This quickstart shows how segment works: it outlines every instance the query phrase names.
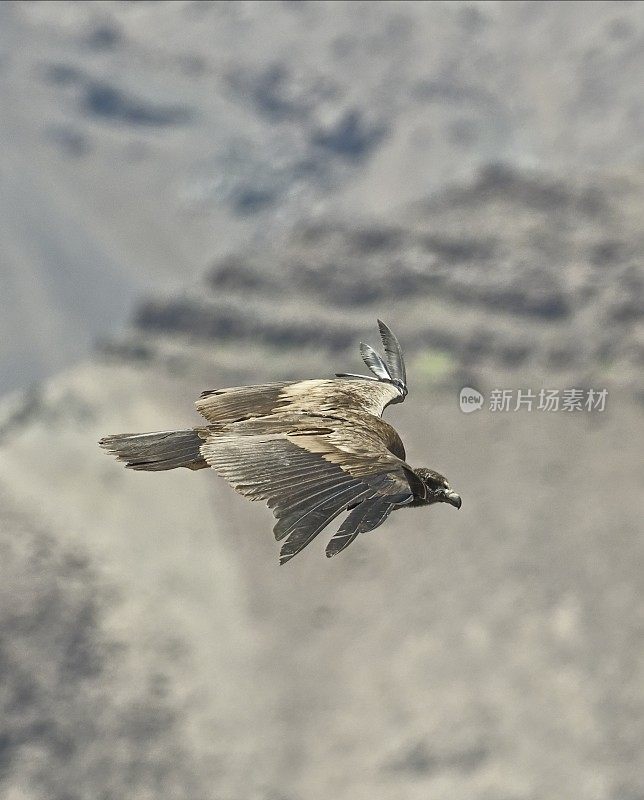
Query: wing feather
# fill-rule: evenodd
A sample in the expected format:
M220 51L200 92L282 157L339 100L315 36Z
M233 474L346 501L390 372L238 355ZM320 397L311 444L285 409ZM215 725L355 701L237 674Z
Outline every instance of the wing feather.
M377 320L387 362L388 368L392 378L400 380L405 387L407 383L405 363L401 346L397 338L385 323L380 320Z
M392 376L389 371L387 365L379 354L369 344L361 343L360 350L363 360L368 368L371 370L378 379L386 382L391 380Z
M327 545L326 552L327 557L333 557L350 545L360 534L373 530L382 524L387 518L396 505L387 498L377 497L365 499L351 511L339 529Z
M310 500L285 509L285 515L280 518L274 528L275 537L278 541L290 535L298 528L307 527L306 523L310 520L315 521L327 517L328 509L336 504L336 500L347 498L344 508L357 495L366 491L364 484L356 480L342 480L318 493Z
M341 491L329 501L325 509L314 520L310 520L306 526L299 525L289 536L280 551L280 563L284 564L308 545L319 533L325 527L346 508L348 502L366 495L370 491L367 489L362 492L354 492L350 496L346 490Z

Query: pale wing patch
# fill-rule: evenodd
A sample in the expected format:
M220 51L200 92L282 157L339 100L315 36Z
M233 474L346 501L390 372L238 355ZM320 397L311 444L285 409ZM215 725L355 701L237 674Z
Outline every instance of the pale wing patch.
M228 423L255 418L265 417L277 413L334 414L341 415L345 412L361 411L380 416L388 403L400 400L400 391L390 384L367 380L338 378L334 379L314 379L288 383L280 383L222 389L204 392L196 402L197 411L211 423Z
M300 447L318 455L326 461L338 465L345 471L355 476L365 476L393 472L401 472L404 463L385 448L381 441L376 439L353 442L342 435L342 431L334 431L324 436L295 433L290 435L289 440Z
M380 416L387 404L400 399L400 392L391 384L367 380L335 378L337 379L303 381L285 386L281 393L281 397L289 400L289 409L297 409L317 413L340 413L344 410L351 411L361 411Z
M289 383L283 382L278 383L204 391L195 404L198 412L211 423L230 423L255 417L267 416L278 411L289 403L286 399L280 399L280 393Z

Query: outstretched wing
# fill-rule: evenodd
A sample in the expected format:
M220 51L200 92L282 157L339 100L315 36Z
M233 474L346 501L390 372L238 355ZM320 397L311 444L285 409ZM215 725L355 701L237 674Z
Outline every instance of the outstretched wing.
M285 563L310 543L321 530L350 505L374 498L380 498L392 507L412 500L412 492L407 474L408 466L390 452L378 438L362 428L355 429L351 424L336 419L327 426L322 417L307 417L285 414L273 416L270 420L257 419L217 427L200 449L205 460L241 494L252 500L266 500L277 520L273 530L277 540L285 540L280 553L280 562Z
M311 413L343 416L343 412L363 411L380 417L388 404L402 402L407 395L406 374L403 356L399 341L384 322L377 320L385 353L385 360L371 346L361 343L360 349L363 360L375 377L358 375L350 373L338 373L335 379L316 379L204 391L196 403L197 409L210 423L228 423L271 416L276 413Z
M342 416L344 412L363 411L380 417L385 407L391 403L401 401L401 391L391 383L367 379L336 378L332 379L315 379L204 391L196 403L197 410L211 423L228 423L270 416L277 413L321 414Z

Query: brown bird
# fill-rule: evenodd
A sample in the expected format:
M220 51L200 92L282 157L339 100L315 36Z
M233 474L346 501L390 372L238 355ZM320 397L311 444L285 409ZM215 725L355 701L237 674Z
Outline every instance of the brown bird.
M359 534L371 531L383 523L392 511L405 507L426 506L441 502L461 508L461 497L452 490L446 478L434 470L407 465L404 446L396 430L380 418L386 406L403 402L408 392L403 354L397 338L383 322L378 321L385 354L384 360L370 345L360 344L361 356L374 377L339 372L334 379L316 379L204 391L195 406L209 424L190 430L114 435L101 439L99 444L132 469L156 471L185 467L193 470L211 467L238 492L251 500L265 500L278 520L273 529L276 540L285 540L280 553L280 563L285 563L307 546L331 521L346 509L350 512L325 549L329 558L346 548Z

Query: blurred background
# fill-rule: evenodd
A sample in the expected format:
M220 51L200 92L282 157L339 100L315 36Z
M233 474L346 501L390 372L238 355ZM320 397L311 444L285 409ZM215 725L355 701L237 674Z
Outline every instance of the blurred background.
M3 2L0 15L0 793L6 800L307 800L389 798L472 800L642 800L644 794L643 402L644 6L641 2ZM186 427L200 423L192 404L202 389L360 370L359 340L377 344L376 316L396 330L407 354L410 397L385 413L407 444L409 461L440 469L464 498L459 514L448 506L398 515L330 562L323 555L327 532L284 568L279 567L270 511L241 499L211 472L130 473L95 445L102 434ZM604 412L489 411L493 389L608 389ZM457 399L463 385L481 390L487 402L477 413L463 414Z

